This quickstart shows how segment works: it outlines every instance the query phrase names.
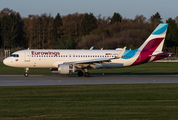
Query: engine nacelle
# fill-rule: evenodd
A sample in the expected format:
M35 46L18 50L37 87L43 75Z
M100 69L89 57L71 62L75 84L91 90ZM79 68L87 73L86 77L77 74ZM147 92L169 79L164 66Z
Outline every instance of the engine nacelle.
M53 73L66 74L71 74L75 72L76 71L76 67L74 65L70 64L60 64L59 63L58 68L50 68L50 72Z

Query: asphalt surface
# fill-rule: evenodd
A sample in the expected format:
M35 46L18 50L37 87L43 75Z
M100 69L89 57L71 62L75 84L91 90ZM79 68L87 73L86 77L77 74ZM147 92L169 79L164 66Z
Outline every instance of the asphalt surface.
M178 83L178 75L114 75L97 75L89 77L79 77L75 75L70 76L64 75L55 75L57 76L49 75L30 75L27 77L22 76L24 75L0 75L0 86L29 86L48 85L85 85L104 84L145 84L154 83Z

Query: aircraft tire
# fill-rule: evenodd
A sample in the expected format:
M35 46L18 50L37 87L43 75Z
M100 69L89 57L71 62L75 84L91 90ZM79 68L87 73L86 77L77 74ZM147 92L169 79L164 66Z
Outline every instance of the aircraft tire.
M28 73L24 73L24 76L27 77L28 77Z
M78 74L79 77L83 76L83 72L81 71L79 71Z
M85 72L84 76L86 77L90 77L90 73L89 72Z

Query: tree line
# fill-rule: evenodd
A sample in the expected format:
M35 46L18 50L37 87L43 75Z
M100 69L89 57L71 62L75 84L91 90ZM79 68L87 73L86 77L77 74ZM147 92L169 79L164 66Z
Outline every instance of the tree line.
M153 31L162 21L161 15L157 12L148 19L142 15L136 15L134 19L123 18L120 14L115 12L111 17L102 17L99 15L95 17L93 13L89 13L79 14L80 13L69 14L61 17L59 13L53 18L50 14L45 13L40 15L29 15L25 18L22 18L19 13L7 8L0 11L0 47L3 49L28 49L26 48L35 49L88 49L92 46L97 49L102 49L100 48L109 49L121 48L127 46L128 49L134 49L139 47ZM177 47L178 43L178 16L174 19L170 18L166 20L166 23L169 23L167 34L164 46L164 50L174 53L176 57L178 53Z

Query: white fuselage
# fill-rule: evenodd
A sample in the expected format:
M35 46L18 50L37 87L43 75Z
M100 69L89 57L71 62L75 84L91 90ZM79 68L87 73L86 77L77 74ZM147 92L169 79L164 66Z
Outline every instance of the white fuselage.
M4 60L4 64L8 65L8 66L24 68L58 68L58 65L67 62L72 62L89 60L98 59L109 58L113 58L117 56L121 51L122 50L64 50L44 49L46 50L40 49L32 49L30 50L23 50L15 52L12 54L14 55L18 55L18 57L16 56L15 57L13 56L9 57ZM128 66L132 64L136 59L137 57L136 58L137 55L134 56L136 57L133 57L129 59L121 59L124 57L130 57L128 56L124 56L120 59L113 59L108 63L95 64L95 67L93 68L100 68L104 67L109 68L113 68Z

